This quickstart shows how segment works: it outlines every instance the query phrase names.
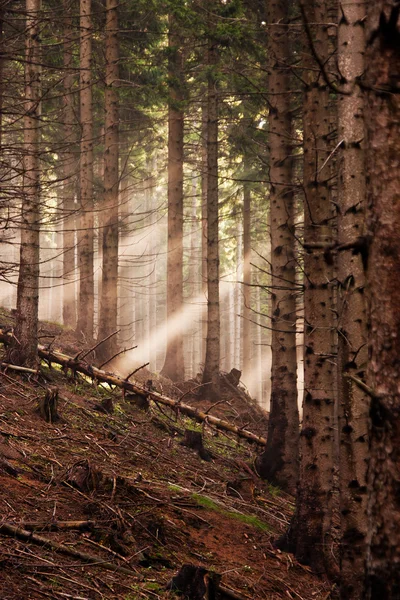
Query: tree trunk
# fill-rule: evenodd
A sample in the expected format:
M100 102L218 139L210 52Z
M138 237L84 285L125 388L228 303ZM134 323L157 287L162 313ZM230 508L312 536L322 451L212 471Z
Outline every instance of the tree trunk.
M332 348L333 324L333 291L332 287L333 269L325 260L322 248L306 252L304 259L305 281L304 308L304 397L300 452L301 460L295 522L296 557L301 561L311 565L316 572L322 573L328 570L332 550L328 544L331 524L331 496L333 484L334 376ZM326 164L329 154L329 91L319 72L315 74L316 64L310 59L305 65L306 71L305 75L306 85L303 116L304 140L305 245L331 244L332 238L332 211L329 182L331 174L330 163ZM326 14L320 2L311 0L305 4L304 21L309 24L326 21ZM326 28L312 28L313 42L321 56L326 57L328 40ZM304 51L310 53L308 40Z
M134 310L135 303L133 290L131 289L130 274L130 263L125 255L127 251L126 248L129 243L130 227L130 216L132 212L132 205L130 197L131 192L130 187L131 181L128 174L124 174L121 179L120 200L120 210L119 247L121 251L121 259L119 260L118 293L119 307L118 311L119 317L119 327L121 331L119 335L119 345L122 347L132 346L133 336Z
M343 598L358 600L364 598L364 574L366 550L367 521L366 508L368 444L367 444L369 396L350 379L349 375L365 381L368 355L364 272L361 255L350 249L338 252L338 332L338 405L340 449L339 454L340 505L341 525L341 594ZM345 94L338 94L339 127L337 136L341 142L341 151L339 167L339 184L338 245L351 245L363 235L365 204L364 125L364 100L362 91L356 83L364 72L365 35L364 30L365 6L357 0L339 6L338 53L339 71Z
M206 315L207 297L207 210L207 192L208 180L207 151L208 129L208 102L203 99L202 104L201 147L201 221L202 225L201 248L201 274L202 282L201 329L201 360L203 367L205 364L206 345L207 333L207 319Z
M170 56L169 60L170 98L168 122L168 244L167 267L167 345L165 361L161 374L176 382L184 379L183 332L180 325L179 320L183 307L183 148L184 134L183 91L183 60L182 41L178 33L179 26L174 15L169 16L169 44Z
M4 26L4 6L0 6L0 150L2 149L3 143L3 116L4 82L4 57L5 53Z
M242 356L242 317L243 296L242 291L243 286L242 281L242 266L241 261L243 252L242 249L242 228L243 224L240 220L237 225L236 240L236 268L233 274L235 280L234 287L235 309L233 315L231 313L230 318L234 318L235 328L235 336L234 340L235 344L235 357L233 366L241 370L242 366L241 362Z
M118 221L119 205L119 108L117 87L119 78L118 13L119 0L106 0L105 49L105 140L104 163L104 187L102 251L102 281L100 307L98 339L104 339L117 329L118 303L118 245L119 225ZM117 353L117 336L113 336L98 349L100 354L104 359Z
M199 324L197 321L198 313L199 281L199 269L197 249L197 229L198 225L197 218L197 200L198 178L194 177L192 181L192 200L190 218L190 236L189 234L190 245L188 249L189 258L188 259L188 301L191 305L192 323L187 333L186 340L188 356L191 358L186 363L186 368L185 379L195 377L199 368L198 345L198 332Z
M296 317L296 292L294 242L294 199L292 185L292 158L291 119L289 67L291 58L288 42L288 10L287 2L283 0L270 0L268 22L270 23L269 52L271 63L269 68L268 83L271 95L269 116L270 188L270 211L272 279L272 343L271 406L266 449L257 462L260 475L290 492L295 492L298 475L298 455L299 421L297 402Z
M38 312L40 224L40 171L39 154L40 132L40 103L41 83L39 21L40 0L26 0L25 63L24 145L23 172L23 194L21 212L21 231L20 264L17 293L17 307L15 337L15 344L10 354L10 362L35 366L37 359L38 327Z
M367 90L366 118L367 184L369 257L367 274L370 292L371 312L369 377L373 393L370 415L369 509L369 536L367 591L365 598L393 600L400 597L400 522L399 499L400 463L399 457L400 437L400 398L399 375L400 339L400 212L399 193L400 113L399 79L400 75L399 50L400 29L399 22L400 5L394 0L377 0L374 4L369 2L365 82Z
M331 243L333 234L332 222L334 217L331 199L332 164L329 159L331 148L329 139L330 123L329 90L315 62L311 58L305 62L304 78L306 83L303 114L304 156L304 190L305 198L304 221L304 246L314 248L304 254L305 291L304 296L304 387L303 418L300 441L300 475L296 501L296 511L291 531L296 557L319 573L332 573L333 563L331 537L333 473L335 381L334 332L333 266L324 258L324 249L319 247ZM315 23L327 23L327 4L321 0L308 0L304 5L304 21L311 30L314 46L323 63L327 64L329 48L328 27L314 26ZM307 39L304 52L310 56L310 43Z
M63 82L64 93L63 98L63 130L65 149L63 160L63 179L64 177L62 196L63 234L63 324L74 329L76 323L76 310L75 287L75 242L75 189L76 181L75 177L77 164L74 150L75 140L75 112L72 92L74 80L73 61L73 42L74 36L72 26L71 5L69 0L64 0L64 27L63 56L64 77Z
M251 379L257 376L256 373L252 373L252 358L251 323L252 316L251 307L251 235L251 193L250 182L246 182L243 187L243 318L242 322L243 334L243 379L247 386L252 385ZM245 174L248 171L245 164Z
M207 386L203 388L205 394L218 397L219 389L220 351L220 317L219 294L219 232L218 189L218 90L215 70L217 66L217 41L209 39L207 62L209 70L207 93L207 329L205 362L202 383L212 383L212 386Z
M80 215L78 243L80 288L79 295L77 332L83 334L87 341L91 341L93 337L94 295L94 226L93 203L93 126L91 66L92 58L92 33L91 0L80 0L80 119L81 123L80 186Z

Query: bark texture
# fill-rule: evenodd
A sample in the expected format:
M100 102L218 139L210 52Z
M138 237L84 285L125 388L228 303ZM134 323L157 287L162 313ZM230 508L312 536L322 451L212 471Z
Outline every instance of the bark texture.
M256 373L252 373L252 354L251 323L252 316L251 307L251 215L251 198L250 183L245 183L243 189L243 378L247 385L251 385L250 378L258 377ZM245 165L245 173L248 172Z
M207 183L208 179L207 162L208 116L207 118L208 105L207 98L202 103L201 147L201 200L202 204L201 211L202 226L201 249L202 260L201 263L202 293L204 305L207 303ZM206 312L202 304L201 323L201 361L204 367L205 361L207 330L207 323Z
M169 70L170 100L168 112L168 244L167 267L167 345L165 362L161 374L176 382L184 379L183 332L179 322L179 316L183 307L183 152L184 130L183 91L183 57L182 40L178 33L178 24L174 15L169 16Z
M303 77L306 83L303 108L304 162L303 166L304 210L304 244L309 249L304 256L304 385L303 418L300 439L300 474L296 502L296 512L292 526L293 543L298 560L310 565L316 573L332 573L333 565L331 535L333 475L335 378L334 333L334 273L331 261L325 261L323 246L332 243L334 215L331 200L331 185L332 171L330 134L331 118L329 89L313 58L309 39L305 39ZM328 69L329 35L327 23L329 3L324 0L308 0L302 3L304 23L309 29L315 51Z
M217 63L217 41L210 39L208 49L208 59L209 75L207 95L207 222L207 330L205 363L203 375L203 383L212 383L212 386L203 387L204 393L218 395L219 389L220 351L220 316L219 293L219 235L218 228L219 222L218 199L218 97L217 82L215 78L215 71Z
M370 245L367 276L370 290L371 314L369 377L374 395L371 403L369 485L369 529L368 570L366 599L384 598L390 600L400 597L400 522L399 499L400 465L400 395L399 387L400 355L400 207L399 184L400 138L400 43L399 2L381 0L369 3L365 83L367 91L366 122L368 224Z
M75 224L74 203L76 179L75 177L77 165L74 146L76 142L75 137L75 114L73 90L74 79L73 62L73 35L71 8L69 0L64 0L64 31L63 54L64 77L63 82L64 93L63 100L63 128L65 148L63 159L63 175L64 179L62 197L63 227L63 324L75 328L76 319L75 284L71 281L75 276Z
M294 199L292 181L292 150L290 90L290 81L289 72L291 57L288 41L288 3L283 0L272 0L269 5L269 48L270 62L268 76L268 85L270 93L269 129L270 175L270 224L272 251L271 255L272 283L272 347L271 404L266 451L258 459L258 469L261 476L277 484L291 493L295 492L298 475L298 455L299 421L297 400L296 317L296 297L294 240Z
M25 61L25 94L23 180L23 193L21 211L21 231L20 264L17 293L17 307L15 337L16 343L11 351L9 358L10 362L32 366L37 362L38 318L39 264L40 199L40 172L39 153L40 133L39 129L40 121L40 100L41 84L39 22L40 0L26 0Z
M93 124L91 67L92 59L92 33L91 0L80 0L80 110L81 132L80 177L80 213L78 242L80 287L79 292L77 332L83 334L88 341L93 340L94 290L94 226L93 203Z
M339 7L338 50L338 65L342 88L347 93L338 95L338 136L340 145L339 158L339 185L338 242L340 250L337 255L338 267L338 386L340 507L341 521L341 574L340 578L341 594L343 598L359 600L363 599L363 588L366 550L367 516L366 511L367 497L368 423L369 397L348 376L352 376L365 381L368 356L367 345L367 321L365 295L365 279L361 253L354 252L354 246L364 234L365 190L364 121L364 96L356 81L363 76L364 68L365 38L364 24L365 18L365 4L357 0L341 2Z
M119 0L106 0L105 49L106 74L105 83L105 140L104 163L104 186L102 252L102 279L98 338L102 340L117 330L118 300L118 277L119 197L118 193L119 185L119 111L118 92L117 87L119 78L118 11ZM114 355L117 350L117 337L113 336L99 348L100 354L103 358Z

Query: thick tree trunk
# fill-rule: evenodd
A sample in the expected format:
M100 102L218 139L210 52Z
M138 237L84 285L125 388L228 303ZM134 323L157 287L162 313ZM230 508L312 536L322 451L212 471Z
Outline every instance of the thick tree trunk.
M338 405L340 449L339 454L340 505L341 523L341 594L343 598L359 600L365 597L363 588L366 550L367 518L366 512L367 496L366 491L368 448L367 442L369 398L348 376L365 380L368 355L364 272L361 255L350 248L338 253L338 351ZM365 35L364 31L365 5L357 0L351 2L341 3L339 9L338 52L338 65L343 88L346 93L338 95L338 110L339 114L338 137L341 142L341 151L339 166L339 186L338 245L353 245L363 234L365 203L364 125L364 100L362 91L356 83L364 71Z
M258 460L258 470L263 477L294 494L298 477L298 456L299 422L297 398L296 319L296 292L294 242L294 198L292 186L292 155L290 88L289 67L291 59L288 37L288 3L283 0L271 0L269 7L269 47L270 63L268 81L270 95L269 128L270 175L270 223L272 251L271 255L272 269L272 379L271 405L266 449Z
M21 211L21 232L20 263L17 293L17 309L15 335L15 344L10 354L10 362L34 366L37 360L38 326L38 310L40 223L40 174L39 153L40 131L40 101L41 85L39 19L40 0L26 0L25 61L24 148L23 169L23 193Z
M170 15L169 20L169 44L170 56L169 61L170 99L168 119L168 245L167 268L167 345L165 361L161 374L175 381L182 381L184 377L183 333L179 321L179 316L183 308L183 149L184 133L183 90L183 58L182 41L178 33L178 24L174 16Z
M215 41L210 39L208 49L208 61L209 74L207 94L207 208L207 330L205 364L203 375L203 383L212 383L212 386L207 386L203 388L205 394L217 396L219 392L220 348L220 316L219 293L219 230L218 191L218 97L217 82L215 76L215 71L217 63L217 46Z
M92 33L91 0L80 0L80 113L81 129L80 182L80 214L78 242L80 287L79 292L77 332L83 334L88 341L93 340L94 294L94 226L93 203L93 126L91 66L92 58Z
M400 522L399 499L400 464L399 456L400 440L400 399L399 376L400 352L400 210L399 195L400 109L399 83L400 75L399 49L400 31L399 17L400 5L396 0L379 0L369 4L365 83L367 88L366 122L368 227L370 246L367 275L370 290L371 312L369 376L373 393L371 408L369 483L369 537L367 591L365 597L370 599L381 598L392 600L400 597Z
M65 147L63 158L63 181L62 203L63 225L63 324L74 329L76 323L76 305L74 280L76 276L75 269L75 201L76 171L77 163L74 148L76 142L75 129L75 117L74 98L72 92L74 80L73 61L73 39L72 18L70 10L71 5L69 0L64 0L64 26L63 59L64 73L63 86L64 90L63 103L63 131Z
M119 146L119 107L117 86L119 78L118 13L119 0L106 0L105 49L105 86L105 140L104 163L104 186L102 252L102 280L99 321L98 340L104 339L117 329L118 303L118 245L119 225L118 221L119 211ZM104 358L114 355L117 350L117 337L113 336L99 348L100 353Z
M290 533L298 561L307 563L318 573L332 573L334 564L331 545L333 473L335 380L334 333L334 311L333 266L325 260L323 246L331 243L333 238L333 212L331 198L332 163L329 159L332 147L329 141L330 123L329 90L315 62L311 58L305 63L304 78L306 83L303 118L304 144L304 192L305 196L304 221L304 246L314 248L304 254L305 283L304 306L304 387L303 418L300 442L300 477L297 491L296 510ZM310 27L314 46L321 59L326 65L329 49L328 27L313 24L327 23L327 4L321 0L309 0L303 3L305 24ZM305 46L305 55L311 56L310 43L307 39Z

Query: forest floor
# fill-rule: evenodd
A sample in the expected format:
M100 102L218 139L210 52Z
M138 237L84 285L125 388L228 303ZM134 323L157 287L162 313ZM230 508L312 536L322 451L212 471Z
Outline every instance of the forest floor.
M184 564L191 564L221 575L221 589L216 598L327 600L333 592L331 586L289 555L273 548L272 540L284 532L293 511L293 498L259 479L254 469L255 447L244 441L203 426L154 403L145 411L118 390L96 385L79 375L74 378L55 367L42 364L40 377L4 370L0 374L0 483L1 487L0 556L0 596L2 600L41 599L139 599L176 598L175 593L166 589L168 583ZM229 386L223 390L224 401L210 409L212 413L240 423L256 433L265 435L266 416L250 400L247 404L243 390L236 394ZM41 418L37 407L48 386L57 386L59 421L50 424ZM49 324L42 324L42 335L57 335L53 346L71 354L77 349L73 334ZM181 444L186 429L201 431L209 460L203 460L197 452ZM153 386L161 386L163 394L183 394L168 382L152 375ZM187 394L184 401L208 408L213 404ZM113 401L113 414L102 413L102 402L111 397ZM4 311L0 314L3 326L11 324L11 317Z

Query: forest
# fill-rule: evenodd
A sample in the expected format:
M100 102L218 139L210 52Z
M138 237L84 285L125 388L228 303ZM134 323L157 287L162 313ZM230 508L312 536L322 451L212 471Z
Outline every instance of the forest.
M104 562L114 581L95 579L49 592L36 570L31 596L17 579L1 592L3 598L141 598L173 598L174 591L189 599L248 598L400 599L400 282L400 123L400 3L396 0L41 0L0 0L0 341L2 348L0 379L0 479L22 473L7 444L38 436L50 453L46 440L73 435L74 445L88 443L88 453L54 449L44 463L31 467L49 485L77 488L82 502L104 492L101 508L121 527L130 522L121 493L149 502L162 493L149 485L171 468L160 464L131 480L124 470L123 439L134 439L137 423L164 428L165 445L146 430L159 457L174 449L174 435L199 455L189 470L225 485L223 469L238 468L251 484L252 519L260 516L262 498L268 496L275 523L263 556L283 557L322 585L320 592L285 586L279 592L254 581L235 591L213 576L215 565L198 554L165 587L146 588L146 574L123 593L118 578L133 576L132 560L114 544ZM26 552L28 541L68 555L62 543L36 540L11 510L12 500L5 492L0 539L0 570L3 563L2 535L14 537L16 558ZM231 455L218 457L212 446L216 430L232 444ZM188 498L189 480L168 481L168 503L178 492ZM243 480L239 486L228 481L225 499L234 493L244 502ZM167 559L171 577L183 561ZM74 560L97 564L76 549ZM104 435L89 443L97 424ZM151 545L159 534L146 525ZM17 455L28 457L34 450L20 447ZM76 409L86 424L73 425ZM91 539L103 553L104 539ZM129 417L129 401L139 413Z

